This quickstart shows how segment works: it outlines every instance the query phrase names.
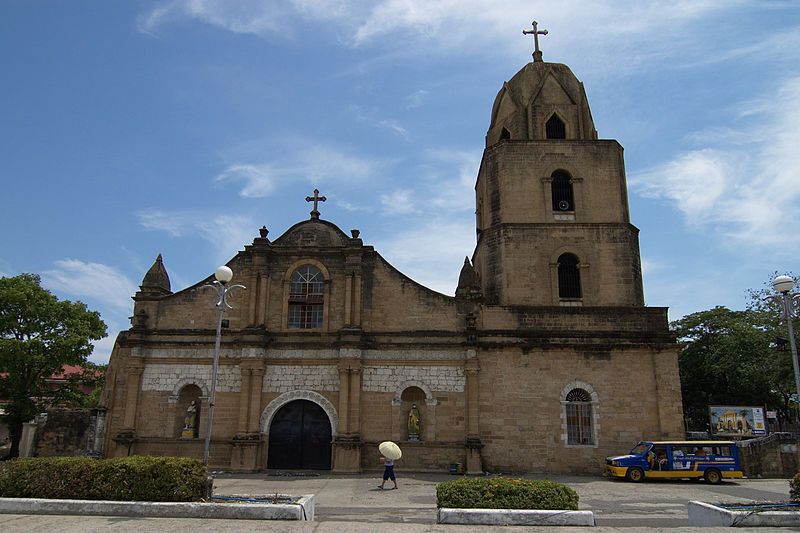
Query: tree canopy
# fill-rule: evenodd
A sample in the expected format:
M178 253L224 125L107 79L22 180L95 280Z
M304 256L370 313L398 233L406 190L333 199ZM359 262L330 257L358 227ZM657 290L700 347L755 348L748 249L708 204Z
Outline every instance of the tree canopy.
M82 302L62 301L41 286L39 275L21 274L14 277L0 277L0 400L5 401L3 418L10 428L12 439L11 455L16 456L23 422L29 421L44 407L75 396L80 379L74 378L55 391L45 379L61 371L64 365L76 365L87 366L87 359L93 349L91 341L103 338L106 334L106 327L98 312L88 310Z
M785 342L787 334L780 310L776 302L765 299L768 291L750 291L751 301L746 310L736 311L721 307L690 314L672 323L671 327L684 347L679 356L679 363L684 411L690 430L706 430L709 405L761 406L777 411L781 424L794 417L790 409L794 407L795 386L791 354Z

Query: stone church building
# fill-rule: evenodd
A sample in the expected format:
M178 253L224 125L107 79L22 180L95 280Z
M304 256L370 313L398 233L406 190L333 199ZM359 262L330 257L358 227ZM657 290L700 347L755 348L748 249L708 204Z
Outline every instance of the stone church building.
M683 430L676 341L668 329L667 309L644 306L637 228L630 223L622 146L617 141L598 138L583 85L566 65L541 61L540 53L501 88L495 100L475 188L477 244L471 259L465 260L453 298L428 289L398 271L352 229L349 234L320 216L315 202L312 215L271 240L266 229L226 264L235 272L232 282L247 286L233 294L222 334L209 465L243 472L269 469L317 469L346 474L379 468L377 445L384 440L398 441L404 453L399 465L403 470L446 471L452 463L462 463L467 472L504 471L599 473L606 456L626 451L640 439L679 438ZM120 334L114 347L102 402L108 410L106 452L111 456L134 454L203 456L217 315L213 291L200 290L211 278L174 293L160 255L136 292L131 328ZM409 436L409 414L413 407L420 417L420 437Z

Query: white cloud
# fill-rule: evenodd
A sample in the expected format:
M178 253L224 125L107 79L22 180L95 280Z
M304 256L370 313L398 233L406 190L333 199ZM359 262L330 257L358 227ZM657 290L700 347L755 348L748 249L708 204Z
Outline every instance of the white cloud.
M406 109L413 109L421 107L427 99L429 95L429 91L420 89L405 97L406 105Z
M379 240L376 244L376 249L394 266L417 282L444 294L454 295L458 278L465 256L471 256L475 245L474 227L469 219L458 220L435 218L404 231L399 231L385 241Z
M166 24L179 22L183 20L195 20L236 33L263 35L274 33L281 34L290 34L293 6L284 2L257 0L170 0L160 4L138 18L138 26L141 32L155 33Z
M86 262L75 259L63 259L55 262L55 268L42 272L43 285L51 289L80 298L88 298L118 312L128 312L131 308L131 298L137 289L136 285L122 273L113 267L98 263Z
M370 213L374 212L374 208L371 206L366 206L358 205L342 200L337 200L336 205L349 212L363 212Z
M689 223L706 225L738 244L780 247L796 247L800 242L800 223L795 215L800 207L800 152L797 148L797 140L800 136L800 76L786 80L774 93L741 105L738 113L741 124L739 129L724 129L722 135L699 134L691 138L696 142L706 140L710 146L681 154L651 170L633 176L630 181L633 191L643 196L671 201L682 211ZM749 141L748 145L740 142L746 137Z
M477 148L470 150L449 149L443 148L435 150L429 150L426 154L427 159L434 165L438 166L438 169L432 172L428 179L431 189L429 197L429 203L435 210L453 212L475 211L475 181L480 164L481 156L481 150ZM456 177L451 177L454 168L458 169Z
M644 197L655 198L666 198L674 202L690 222L702 222L719 214L715 210L720 198L737 178L733 173L737 169L728 162L728 153L710 149L703 149L683 154L674 160L663 164L652 170L633 176L630 181L632 188Z
M214 178L214 181L219 183L232 182L244 182L244 187L240 190L239 195L245 198L258 198L266 196L274 189L273 171L268 164L236 164L228 167L220 174Z
M146 229L154 231L162 231L173 237L183 237L189 235L201 237L212 245L215 251L215 259L220 262L230 259L245 244L250 242L257 234L258 225L249 217L238 215L222 215L197 211L167 211L153 209L140 211L138 215L140 225Z
M391 119L377 118L378 112L376 109L371 109L356 105L352 105L349 109L354 115L356 120L361 123L367 124L375 128L387 130L402 138L407 141L409 140L409 135L407 130L398 121Z
M416 213L415 201L413 197L413 191L405 189L398 189L385 194L380 195L380 202L382 206L382 212L389 214L407 214Z
M405 140L409 140L409 136L407 130L396 121L394 120L385 120L380 120L377 124L377 126L388 130L397 135Z
M260 148L261 142L250 143L259 147L249 147L244 150L232 150L236 152L247 152L246 154L238 153L228 158L239 160L228 165L225 170L212 180L217 184L243 183L238 195L244 198L259 198L267 196L274 191L291 183L302 181L317 185L331 181L338 183L358 182L372 177L377 171L388 163L371 158L365 158L311 139L297 140L282 145L277 151L273 143L268 163L256 159L264 156L264 150ZM158 229L168 230L170 225L169 221L151 220L166 227Z
M119 332L122 330L117 323L106 320L108 335L102 339L92 342L94 348L92 353L89 357L89 360L95 363L102 364L108 363L114 345Z
M506 0L501 8L489 8L484 0L288 0L168 0L160 3L138 18L140 31L153 34L168 25L188 21L197 21L236 33L288 37L296 35L312 21L331 23L318 27L330 33L329 40L357 47L384 43L407 52L423 46L428 53L447 52L457 49L473 54L490 52L496 57L498 46L517 51L533 49L531 43L521 35L521 30L531 19L531 3L527 0ZM660 0L645 2L637 0L600 0L588 3L583 0L566 0L536 6L536 18L551 32L546 39L560 50L573 50L570 56L589 54L594 57L607 55L609 48L624 50L628 58L627 64L636 63L630 56L649 56L686 50L699 59L714 55L695 45L705 32L693 30L686 25L695 21L707 27L707 17L724 10L732 11L749 3L745 0ZM678 33L663 28L679 28Z

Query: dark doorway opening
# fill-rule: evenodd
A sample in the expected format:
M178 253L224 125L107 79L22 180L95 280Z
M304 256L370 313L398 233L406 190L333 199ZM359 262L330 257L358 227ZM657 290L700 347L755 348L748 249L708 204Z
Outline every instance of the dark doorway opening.
M268 469L298 469L331 470L331 447L332 433L330 421L326 413L319 405L307 400L295 400L283 406L274 416L269 428Z

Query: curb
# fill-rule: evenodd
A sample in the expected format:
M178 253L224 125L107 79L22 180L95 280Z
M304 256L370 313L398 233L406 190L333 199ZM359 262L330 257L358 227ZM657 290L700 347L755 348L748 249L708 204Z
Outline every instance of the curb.
M791 511L758 511L730 510L708 503L696 501L689 501L688 506L689 526L712 527L716 526L729 527L800 527L800 513Z
M286 520L313 521L315 514L314 494L302 495L296 504L226 503L184 502L143 502L121 501L47 499L22 498L0 498L0 514L34 514L108 516L171 518L249 519L254 520Z
M455 509L439 508L437 518L437 523L444 524L483 525L544 526L595 526L593 511L541 510L484 509Z

